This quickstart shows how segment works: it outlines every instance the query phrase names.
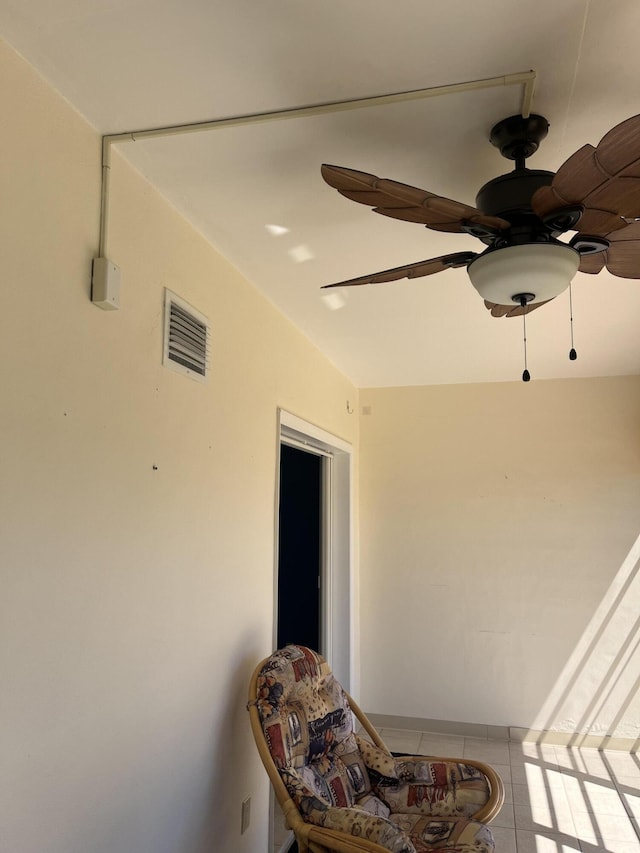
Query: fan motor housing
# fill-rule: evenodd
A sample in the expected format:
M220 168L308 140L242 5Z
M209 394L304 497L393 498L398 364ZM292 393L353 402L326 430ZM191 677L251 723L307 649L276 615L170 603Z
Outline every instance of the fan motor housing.
M544 170L532 170L524 168L517 169L493 179L485 184L479 191L476 197L476 207L487 215L503 217L509 219L519 215L528 215L532 214L531 199L534 193L541 187L550 185L555 173Z

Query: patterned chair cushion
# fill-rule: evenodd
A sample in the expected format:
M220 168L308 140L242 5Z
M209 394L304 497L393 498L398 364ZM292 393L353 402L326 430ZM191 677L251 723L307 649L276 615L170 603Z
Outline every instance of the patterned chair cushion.
M349 807L328 805L326 800L307 787L297 771L284 770L281 774L289 793L296 804L304 820L326 828L344 832L379 844L393 853L417 853L416 849L404 831L389 819L388 809L374 796L369 794L362 797L362 807L359 803Z
M399 781L396 764L396 759L376 746L368 740L356 734L356 742L363 760L370 774L370 778L373 777L379 782L385 779L389 785Z
M435 758L412 756L392 757L371 743L356 735L356 741L363 759L368 769L373 791L388 806L391 813L420 813L435 816L461 816L472 817L487 801L490 794L487 779L481 771L472 765Z
M273 655L258 678L258 705L264 733L272 756L279 769L295 770L308 789L329 806L351 807L357 798L371 791L370 779L353 731L353 717L345 694L322 657L308 649L297 646L288 646Z
M488 800L490 793L486 778L480 770L463 762L445 761L441 759L414 757L404 757L395 761L400 782L388 784L384 779L375 788L376 794L384 799L392 813L413 814L424 814L441 817L472 817Z

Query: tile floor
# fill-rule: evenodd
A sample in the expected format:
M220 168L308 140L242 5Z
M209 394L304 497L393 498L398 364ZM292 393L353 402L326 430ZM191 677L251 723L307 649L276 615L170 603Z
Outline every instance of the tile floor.
M501 812L491 825L498 853L640 853L640 756L635 753L563 747L546 744L524 743L468 738L383 728L380 733L388 748L394 752L471 758L489 763L501 776L505 784L506 796ZM281 828L276 851L287 833Z

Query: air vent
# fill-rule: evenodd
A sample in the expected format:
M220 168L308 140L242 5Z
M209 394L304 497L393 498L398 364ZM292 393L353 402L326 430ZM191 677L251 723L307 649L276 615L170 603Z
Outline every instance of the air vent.
M165 328L163 365L199 381L206 381L209 365L210 330L207 318L169 290L165 288Z

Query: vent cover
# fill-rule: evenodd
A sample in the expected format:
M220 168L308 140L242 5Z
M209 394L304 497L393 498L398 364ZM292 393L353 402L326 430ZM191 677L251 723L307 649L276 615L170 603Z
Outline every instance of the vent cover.
M207 318L171 291L165 288L165 327L163 365L201 382L206 381L209 369L210 327Z

